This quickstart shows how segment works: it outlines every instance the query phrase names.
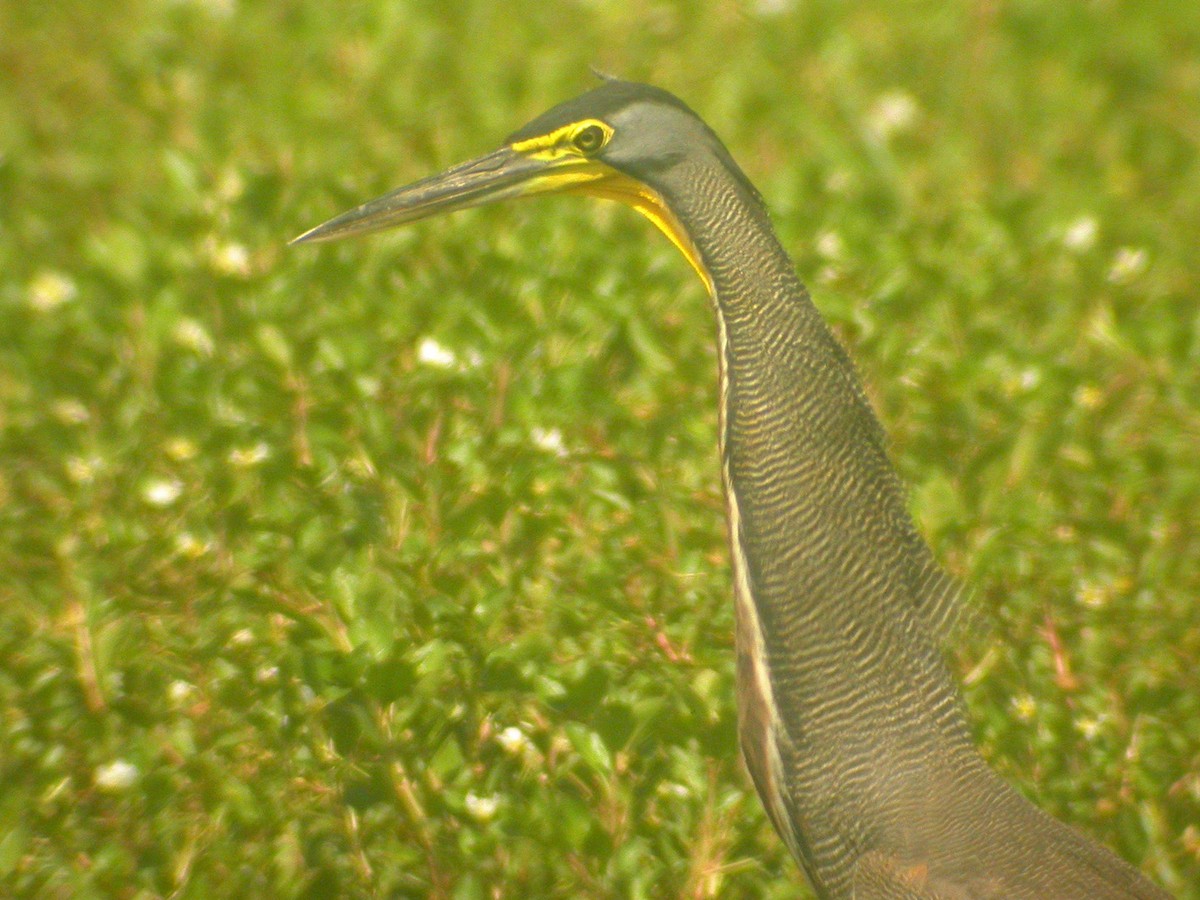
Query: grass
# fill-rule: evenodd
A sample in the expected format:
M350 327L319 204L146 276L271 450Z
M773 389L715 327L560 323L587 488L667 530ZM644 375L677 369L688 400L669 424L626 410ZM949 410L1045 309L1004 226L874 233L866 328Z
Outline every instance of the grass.
M969 581L989 632L965 638L953 656L984 753L1031 798L1124 854L1180 898L1200 898L1200 464L1200 314L1194 269L1200 238L1200 16L1186 4L898 4L536 5L517 17L493 4L134 2L119 12L70 0L0 7L0 703L0 893L52 897L795 897L797 874L768 826L736 756L728 573L715 449L713 325L700 286L669 245L627 210L562 199L473 212L360 243L288 250L283 241L344 208L491 146L532 115L590 85L589 64L676 90L714 125L763 191L804 279L862 366L921 524L946 566Z

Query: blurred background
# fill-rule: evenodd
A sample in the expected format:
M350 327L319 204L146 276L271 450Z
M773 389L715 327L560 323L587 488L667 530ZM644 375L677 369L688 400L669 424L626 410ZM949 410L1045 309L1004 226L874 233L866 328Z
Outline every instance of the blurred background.
M1200 898L1200 312L1195 278L1200 232L1200 9L1193 4L768 0L751 3L238 2L234 0L0 3L0 894L44 897L795 898L801 879L765 820L737 756L733 701L732 610L716 449L714 326L702 288L668 242L628 209L564 197L470 212L357 242L287 249L287 239L365 199L493 147L532 116L596 83L588 66L673 90L710 122L764 194L803 279L863 370L923 530L948 569L968 582L985 627L964 635L952 656L984 754L1036 802L1117 850L1179 897Z

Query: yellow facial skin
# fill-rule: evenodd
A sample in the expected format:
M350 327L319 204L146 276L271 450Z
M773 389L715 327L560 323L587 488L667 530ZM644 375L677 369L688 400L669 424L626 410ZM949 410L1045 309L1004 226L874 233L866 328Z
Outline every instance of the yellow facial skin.
M518 196L546 193L570 193L622 202L648 218L682 252L712 294L713 284L691 239L658 192L594 157L613 138L614 128L599 119L584 119L535 137L519 141L425 179L397 189L330 220L298 236L292 243L329 241L393 228L433 216Z
M614 132L608 124L596 119L585 119L557 129L549 133L513 143L510 149L525 156L550 162L573 156L581 160L603 148L611 138ZM598 131L598 136L593 140Z
M711 294L713 287L712 282L690 237L667 206L662 197L646 185L591 157L608 143L614 132L608 124L596 119L588 119L562 127L546 134L514 143L509 147L513 152L552 164L553 168L530 180L528 189L529 193L564 192L620 202L632 207L648 219L671 240L693 267Z

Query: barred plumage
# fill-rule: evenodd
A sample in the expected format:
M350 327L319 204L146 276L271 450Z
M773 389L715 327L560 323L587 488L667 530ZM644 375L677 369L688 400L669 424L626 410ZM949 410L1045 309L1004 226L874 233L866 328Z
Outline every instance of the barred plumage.
M747 768L776 828L821 898L1082 898L1161 898L1167 896L1113 854L1037 809L990 771L971 743L955 685L942 659L941 646L961 613L957 585L940 570L910 519L902 486L886 454L886 440L851 361L819 315L775 236L760 196L710 129L679 100L656 88L608 79L602 86L547 112L514 134L494 153L390 194L317 227L298 240L324 240L396 225L441 212L525 193L561 190L626 201L662 229L688 258L712 293L719 342L720 451L733 563L740 735Z

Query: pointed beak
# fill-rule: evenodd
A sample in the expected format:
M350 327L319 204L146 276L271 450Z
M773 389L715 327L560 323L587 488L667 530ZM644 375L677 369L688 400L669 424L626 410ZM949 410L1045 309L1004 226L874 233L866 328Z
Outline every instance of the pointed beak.
M486 155L458 165L442 173L394 190L311 229L292 240L291 244L326 241L383 230L412 222L438 214L481 205L527 193L555 189L560 179L551 174L543 174L553 163L521 154L506 146Z

